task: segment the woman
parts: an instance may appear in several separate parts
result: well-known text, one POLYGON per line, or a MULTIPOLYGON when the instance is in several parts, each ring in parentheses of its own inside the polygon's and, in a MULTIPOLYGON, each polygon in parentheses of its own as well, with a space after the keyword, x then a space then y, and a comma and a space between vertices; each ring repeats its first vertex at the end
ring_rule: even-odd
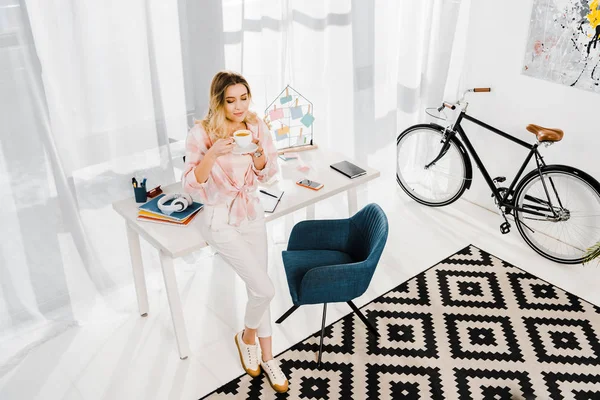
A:
POLYGON ((243 369, 254 378, 263 370, 266 374, 272 387, 278 392, 287 392, 288 381, 272 354, 270 303, 274 296, 274 287, 267 273, 267 239, 264 213, 257 196, 257 183, 270 179, 277 171, 277 153, 266 124, 248 109, 252 97, 247 81, 239 74, 223 71, 216 74, 212 81, 210 91, 210 106, 207 116, 189 131, 186 143, 186 161, 182 179, 184 190, 206 205, 200 215, 200 228, 204 238, 232 267, 245 282, 248 295, 245 317, 245 328, 234 336, 243 369), (234 154, 233 132, 242 129, 250 130, 257 148, 248 154, 234 154), (259 359, 256 341, 257 335, 262 355, 259 359))

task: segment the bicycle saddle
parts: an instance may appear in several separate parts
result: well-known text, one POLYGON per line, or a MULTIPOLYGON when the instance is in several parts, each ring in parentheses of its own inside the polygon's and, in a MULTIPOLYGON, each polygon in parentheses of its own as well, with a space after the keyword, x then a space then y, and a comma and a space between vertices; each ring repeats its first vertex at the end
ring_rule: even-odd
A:
POLYGON ((529 124, 526 128, 529 132, 531 132, 537 136, 538 141, 542 142, 546 141, 547 142, 555 142, 559 141, 563 138, 564 134, 563 130, 557 129, 547 128, 533 124, 529 124))

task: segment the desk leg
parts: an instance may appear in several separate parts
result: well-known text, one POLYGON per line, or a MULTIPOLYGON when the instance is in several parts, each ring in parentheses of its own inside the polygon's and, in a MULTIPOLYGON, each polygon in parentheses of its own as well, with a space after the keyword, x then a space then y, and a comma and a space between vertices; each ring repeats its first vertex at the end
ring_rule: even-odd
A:
POLYGON ((284 240, 286 244, 289 242, 289 237, 290 239, 291 232, 295 224, 294 223, 294 218, 293 214, 289 214, 285 216, 284 229, 284 240))
POLYGON ((357 194, 356 187, 355 189, 354 187, 347 190, 348 200, 348 208, 349 216, 351 217, 358 211, 357 208, 357 194))
POLYGON ((159 251, 164 280, 175 333, 177 343, 180 357, 182 360, 187 358, 190 352, 182 306, 177 285, 174 269, 173 259, 162 251, 159 251))
POLYGON ((146 317, 148 314, 149 308, 147 291, 141 253, 139 234, 126 223, 127 234, 131 261, 136 292, 138 304, 139 312, 142 317, 146 317))
POLYGON ((306 207, 306 219, 309 220, 314 220, 315 218, 315 204, 311 204, 306 207))

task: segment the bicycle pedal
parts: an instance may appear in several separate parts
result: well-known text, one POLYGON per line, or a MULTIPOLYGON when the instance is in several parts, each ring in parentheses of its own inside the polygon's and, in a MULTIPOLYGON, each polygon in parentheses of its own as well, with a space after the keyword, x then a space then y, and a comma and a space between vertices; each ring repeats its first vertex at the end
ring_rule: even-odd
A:
POLYGON ((502 234, 506 234, 510 232, 511 225, 507 222, 505 222, 500 225, 500 230, 502 234))
POLYGON ((502 183, 506 181, 506 177, 500 176, 499 176, 495 178, 494 177, 493 182, 498 183, 502 183))

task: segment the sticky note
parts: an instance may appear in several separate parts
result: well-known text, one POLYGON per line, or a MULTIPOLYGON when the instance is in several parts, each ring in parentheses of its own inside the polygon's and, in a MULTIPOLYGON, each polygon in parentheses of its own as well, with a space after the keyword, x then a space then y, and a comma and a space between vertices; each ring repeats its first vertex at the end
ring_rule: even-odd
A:
POLYGON ((270 120, 273 121, 278 120, 284 117, 283 110, 283 109, 279 108, 281 109, 275 109, 270 111, 269 114, 270 120))
POLYGON ((294 107, 290 108, 290 111, 292 119, 298 119, 302 117, 303 116, 302 107, 300 106, 296 107, 294 107))
POLYGON ((283 126, 277 130, 277 134, 280 135, 288 134, 290 130, 289 126, 283 126))
POLYGON ((294 137, 296 138, 292 138, 293 144, 295 146, 300 146, 305 144, 304 138, 300 137, 294 137))
POLYGON ((286 87, 286 96, 280 98, 280 100, 281 104, 285 104, 291 101, 292 101, 292 97, 293 96, 289 95, 289 89, 290 88, 286 87))
POLYGON ((311 114, 307 114, 302 117, 301 122, 303 124, 307 127, 310 127, 314 120, 315 119, 313 115, 311 114))

